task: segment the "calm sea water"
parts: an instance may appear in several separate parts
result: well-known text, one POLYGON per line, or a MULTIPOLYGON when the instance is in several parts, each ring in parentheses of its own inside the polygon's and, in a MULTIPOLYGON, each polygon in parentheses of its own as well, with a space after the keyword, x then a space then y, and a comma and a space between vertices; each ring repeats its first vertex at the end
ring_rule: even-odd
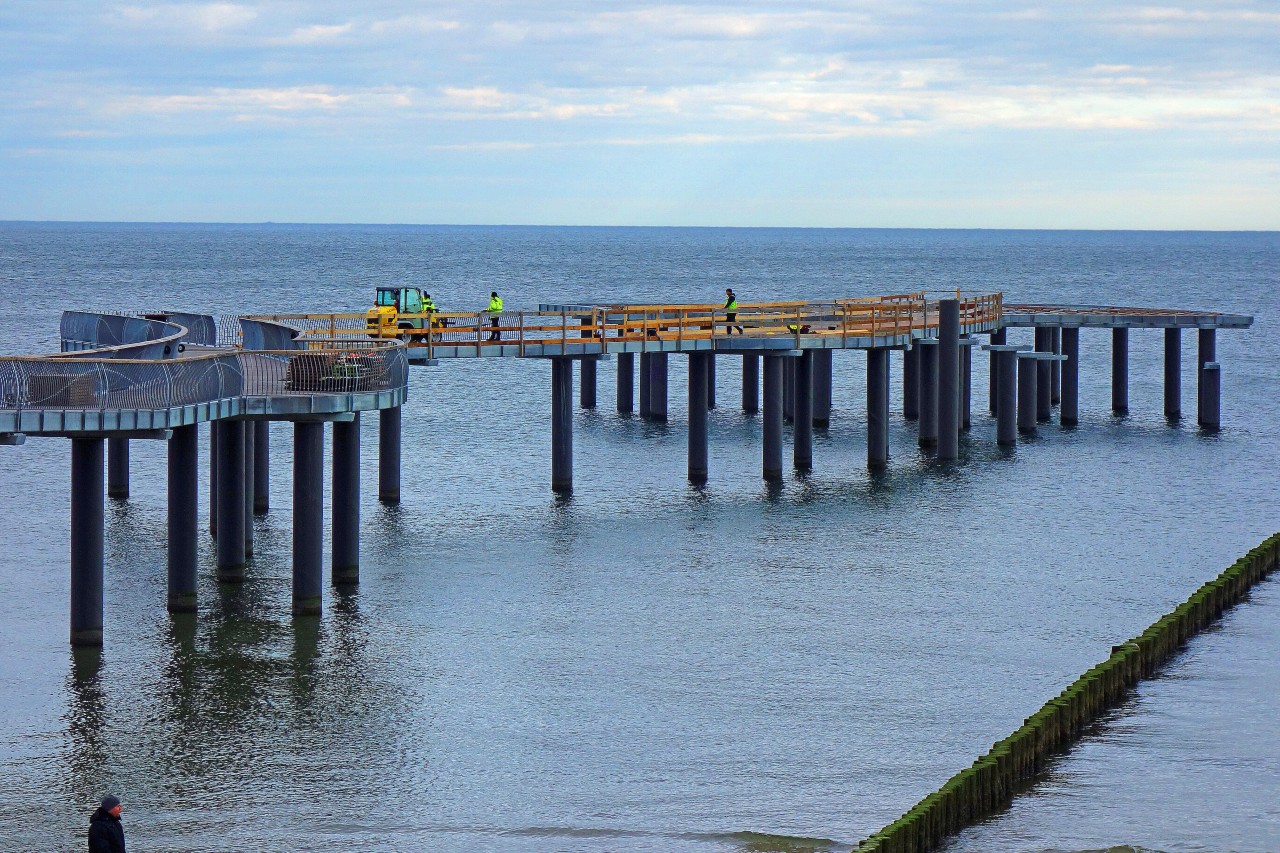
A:
MULTIPOLYGON (((273 427, 272 513, 256 522, 256 555, 242 587, 217 586, 204 542, 200 614, 177 620, 164 612, 164 447, 135 442, 132 498, 107 505, 106 645, 100 657, 67 648, 68 445, 55 439, 0 450, 0 635, 0 773, 7 782, 0 832, 4 850, 79 850, 90 806, 107 789, 124 798, 130 843, 148 851, 280 850, 727 851, 758 849, 748 831, 824 839, 847 847, 896 816, 1015 727, 1045 700, 1280 525, 1279 234, 0 224, 0 351, 54 351, 62 308, 252 311, 363 310, 377 283, 425 284, 445 309, 477 310, 496 288, 513 308, 549 301, 714 301, 731 284, 743 300, 835 297, 931 288, 1002 289, 1009 299, 1205 308, 1255 314, 1253 330, 1220 332, 1225 431, 1211 438, 1161 416, 1161 334, 1131 335, 1131 416, 1109 414, 1109 334, 1082 333, 1082 426, 1067 432, 1051 426, 1010 454, 998 451, 985 410, 985 358, 975 359, 975 424, 958 465, 939 465, 917 450, 913 428, 895 416, 887 477, 866 474, 863 355, 836 354, 833 423, 815 437, 815 470, 771 490, 760 481, 760 422, 737 411, 738 365, 721 358, 709 485, 686 484, 682 359, 672 359, 671 422, 658 426, 613 413, 611 364, 601 369, 600 409, 577 413, 574 496, 558 501, 549 491, 549 367, 540 361, 463 362, 413 369, 405 420, 404 503, 393 509, 376 503, 376 422, 366 422, 362 586, 353 594, 328 594, 321 619, 290 618, 289 427, 273 427)), ((1123 708, 1005 815, 957 840, 955 850, 1079 850, 1131 843, 1165 851, 1280 850, 1280 726, 1272 706, 1280 688, 1280 599, 1271 583, 1123 708)), ((1193 407, 1194 336, 1184 337, 1184 398, 1193 407)))

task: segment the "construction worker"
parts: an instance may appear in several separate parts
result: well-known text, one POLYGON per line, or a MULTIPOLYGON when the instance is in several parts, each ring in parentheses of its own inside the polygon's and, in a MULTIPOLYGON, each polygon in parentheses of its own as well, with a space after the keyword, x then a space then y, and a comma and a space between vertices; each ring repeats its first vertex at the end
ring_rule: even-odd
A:
POLYGON ((731 335, 735 325, 740 335, 745 334, 742 325, 736 325, 738 306, 736 295, 731 288, 726 288, 726 301, 723 310, 725 311, 727 324, 726 331, 726 335, 731 335))
POLYGON ((430 294, 424 292, 422 296, 422 312, 426 314, 435 314, 438 310, 430 294))
POLYGON ((501 341, 501 335, 499 330, 500 320, 500 316, 503 310, 503 301, 496 291, 492 291, 487 311, 491 318, 490 324, 492 329, 489 339, 491 341, 501 341))

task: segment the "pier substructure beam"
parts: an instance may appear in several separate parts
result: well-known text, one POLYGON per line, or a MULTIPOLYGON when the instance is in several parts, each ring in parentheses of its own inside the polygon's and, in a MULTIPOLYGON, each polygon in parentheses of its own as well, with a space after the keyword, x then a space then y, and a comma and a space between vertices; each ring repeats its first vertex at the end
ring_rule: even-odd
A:
POLYGON ((218 448, 219 434, 219 421, 214 420, 209 422, 209 493, 208 510, 209 514, 208 527, 210 535, 216 538, 217 534, 218 494, 218 483, 217 478, 219 454, 218 448))
POLYGON ((353 420, 346 422, 334 422, 332 442, 331 577, 334 585, 357 584, 359 579, 360 517, 360 449, 361 412, 355 412, 353 420))
POLYGON ((649 393, 649 416, 653 421, 666 422, 668 418, 668 381, 669 363, 668 354, 664 352, 651 354, 650 364, 651 370, 649 393))
POLYGON ((707 390, 707 409, 716 409, 716 360, 713 353, 707 368, 708 377, 707 390))
POLYGON ((197 608, 197 572, 198 430, 197 424, 175 427, 168 443, 168 466, 167 477, 168 507, 167 606, 169 613, 194 612, 197 608))
POLYGON ((245 524, 245 549, 246 557, 253 557, 254 549, 253 512, 255 478, 255 462, 256 458, 255 447, 256 425, 252 422, 245 422, 244 427, 245 498, 244 502, 245 524))
POLYGON ((813 425, 818 426, 827 426, 830 422, 832 403, 832 386, 833 350, 829 349, 812 350, 813 356, 813 425))
POLYGON ((714 358, 710 352, 694 352, 689 354, 688 403, 688 477, 691 483, 702 484, 708 480, 708 397, 710 378, 710 365, 714 358))
POLYGON ((619 413, 632 413, 634 406, 634 388, 635 358, 634 353, 618 353, 617 361, 616 405, 619 413))
POLYGON ((762 410, 763 432, 763 479, 770 481, 778 481, 782 479, 782 441, 783 425, 782 398, 784 370, 789 359, 784 356, 766 354, 763 358, 763 399, 762 410))
POLYGON ((1163 361, 1164 371, 1164 415, 1171 420, 1178 420, 1181 416, 1181 328, 1165 328, 1164 333, 1164 357, 1163 361))
POLYGON ((1199 410, 1199 425, 1205 432, 1217 432, 1220 428, 1220 407, 1221 371, 1219 362, 1206 362, 1201 370, 1201 388, 1199 410))
POLYGON ((919 372, 920 348, 914 344, 907 349, 903 350, 903 418, 908 421, 917 420, 919 416, 919 372))
POLYGON ((998 370, 1001 364, 1009 361, 999 356, 999 351, 993 347, 1007 344, 1006 328, 1000 328, 989 333, 990 354, 989 377, 989 411, 991 415, 998 415, 998 401, 1000 382, 998 370))
POLYGON ((70 644, 77 646, 101 646, 103 642, 103 603, 105 524, 104 440, 100 438, 76 438, 71 440, 70 575, 70 644))
POLYGON ((292 612, 296 615, 318 614, 321 610, 322 598, 323 505, 323 459, 324 427, 322 422, 300 421, 294 424, 293 534, 292 595, 292 612))
POLYGON ((270 477, 270 421, 258 421, 253 424, 255 433, 254 446, 254 464, 253 511, 258 514, 264 514, 269 511, 270 477))
POLYGON ((641 352, 639 362, 639 413, 641 418, 648 420, 651 416, 650 400, 651 394, 653 353, 641 352))
MULTIPOLYGON (((1197 423, 1205 426, 1207 410, 1205 404, 1207 394, 1205 369, 1208 363, 1216 362, 1216 329, 1198 329, 1197 377, 1197 423)), ((1216 403, 1214 409, 1218 408, 1216 403)))
MULTIPOLYGON (((1038 373, 1037 380, 1037 390, 1036 413, 1038 422, 1047 422, 1051 419, 1052 407, 1053 373, 1054 362, 1048 359, 1037 360, 1038 373)), ((1049 354, 1053 354, 1053 329, 1049 327, 1036 327, 1034 332, 1035 352, 1049 354)))
POLYGON ((749 414, 753 414, 759 411, 760 355, 755 353, 743 353, 742 358, 742 412, 749 414))
POLYGON ((1037 408, 1039 369, 1040 360, 1035 357, 1036 353, 1017 353, 1017 427, 1019 432, 1033 436, 1037 430, 1037 408))
POLYGON ((589 357, 580 358, 579 404, 581 408, 591 409, 596 407, 597 397, 597 368, 596 359, 589 357))
POLYGON ((128 499, 130 492, 130 443, 128 438, 108 438, 107 443, 107 478, 106 493, 108 497, 115 499, 128 499))
POLYGON ((1112 410, 1116 416, 1128 415, 1128 328, 1112 328, 1112 410))
POLYGON ((1079 339, 1080 329, 1076 327, 1064 327, 1062 331, 1061 344, 1063 357, 1062 368, 1061 400, 1059 413, 1061 426, 1075 426, 1079 420, 1079 339))
MULTIPOLYGON (((1061 401, 1061 361, 1056 360, 1051 363, 1051 405, 1058 405, 1061 401)), ((1051 351, 1056 355, 1061 355, 1061 327, 1051 327, 1051 351)))
POLYGON ((573 359, 566 357, 552 357, 551 444, 552 490, 561 493, 571 492, 573 477, 573 446, 572 379, 573 359))
POLYGON ((960 357, 960 321, 959 302, 955 299, 944 299, 939 302, 939 334, 937 347, 937 420, 938 424, 937 445, 937 458, 945 460, 955 460, 958 456, 960 422, 959 403, 960 357))
POLYGON ((219 423, 218 460, 217 578, 223 582, 243 582, 246 562, 245 505, 245 421, 225 420, 219 423))
POLYGON ((379 501, 388 504, 399 504, 401 497, 401 465, 402 405, 381 410, 379 416, 379 501))
POLYGON ((889 410, 889 348, 869 348, 867 352, 867 465, 870 470, 879 471, 887 467, 889 456, 888 424, 889 410))
POLYGON ((814 380, 814 366, 817 353, 813 350, 804 350, 800 356, 793 359, 795 365, 794 384, 793 464, 798 471, 809 471, 812 467, 814 380))
POLYGON ((972 338, 965 336, 960 339, 960 429, 967 432, 971 429, 972 393, 972 351, 976 341, 972 338))
POLYGON ((918 442, 921 447, 933 447, 937 445, 939 428, 938 413, 938 344, 936 338, 917 340, 914 345, 920 350, 917 366, 918 370, 919 410, 918 442))

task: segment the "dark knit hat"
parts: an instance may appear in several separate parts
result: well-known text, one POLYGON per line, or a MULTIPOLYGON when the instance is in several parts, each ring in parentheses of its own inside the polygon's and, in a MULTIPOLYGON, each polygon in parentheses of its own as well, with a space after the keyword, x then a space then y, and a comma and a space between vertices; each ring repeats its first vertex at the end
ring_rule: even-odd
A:
POLYGON ((113 795, 108 794, 101 800, 101 809, 108 811, 122 804, 119 798, 113 795))

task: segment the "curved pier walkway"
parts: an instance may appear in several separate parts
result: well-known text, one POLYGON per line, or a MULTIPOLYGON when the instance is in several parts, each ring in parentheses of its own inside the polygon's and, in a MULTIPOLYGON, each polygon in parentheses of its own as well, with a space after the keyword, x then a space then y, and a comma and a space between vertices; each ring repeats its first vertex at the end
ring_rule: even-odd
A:
POLYGON ((224 583, 241 581, 252 549, 252 513, 268 511, 269 421, 294 423, 293 612, 319 613, 322 593, 324 423, 333 423, 331 581, 347 585, 359 581, 359 414, 379 411, 379 498, 399 502, 401 408, 408 391, 408 365, 460 358, 545 358, 551 360, 551 486, 560 493, 572 490, 573 369, 579 370, 579 406, 596 407, 597 362, 617 360, 617 411, 634 411, 639 357, 638 413, 649 420, 667 420, 669 355, 688 356, 688 477, 697 484, 708 478, 708 409, 715 406, 715 359, 742 359, 742 410, 763 415, 763 478, 778 481, 783 475, 783 423, 791 420, 793 464, 801 472, 812 467, 813 428, 830 420, 834 351, 865 350, 867 370, 867 466, 875 471, 889 464, 889 353, 902 352, 903 417, 918 422, 919 443, 944 461, 958 458, 960 434, 971 427, 972 351, 984 334, 991 362, 988 404, 999 444, 1010 445, 1051 418, 1056 405, 1062 426, 1077 423, 1080 329, 1109 328, 1112 341, 1112 410, 1128 411, 1128 336, 1131 329, 1163 329, 1166 416, 1181 417, 1181 330, 1197 330, 1197 422, 1204 431, 1220 427, 1220 367, 1216 360, 1216 329, 1250 327, 1250 316, 1159 309, 1006 304, 1001 293, 914 293, 856 299, 744 304, 730 317, 717 305, 541 305, 533 311, 399 315, 413 325, 390 338, 370 337, 364 314, 334 313, 226 317, 171 311, 132 316, 64 312, 61 353, 45 357, 0 357, 0 445, 20 445, 33 436, 71 439, 71 643, 96 646, 103 642, 104 495, 128 497, 130 440, 165 440, 168 447, 168 607, 175 612, 196 609, 198 425, 209 422, 209 530, 217 539, 217 575, 224 583), (1034 347, 1007 344, 1007 327, 1034 327, 1034 347))

